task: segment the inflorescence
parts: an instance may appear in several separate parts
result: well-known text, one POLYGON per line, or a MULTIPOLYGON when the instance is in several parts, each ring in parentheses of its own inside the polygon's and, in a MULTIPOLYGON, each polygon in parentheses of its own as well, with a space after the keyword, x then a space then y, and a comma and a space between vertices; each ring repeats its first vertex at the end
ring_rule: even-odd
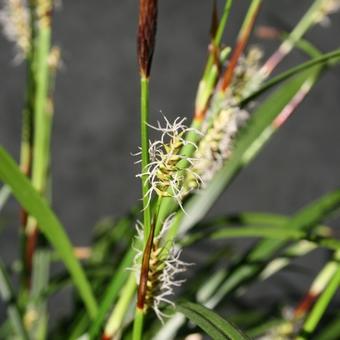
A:
MULTIPOLYGON (((176 279, 177 274, 184 272, 189 264, 180 260, 181 250, 172 242, 167 242, 164 240, 173 220, 173 215, 170 215, 165 221, 159 234, 154 239, 150 256, 148 277, 147 284, 147 288, 145 298, 145 310, 152 308, 159 319, 162 321, 167 315, 161 311, 160 307, 164 303, 174 305, 172 301, 168 298, 174 294, 174 289, 182 284, 185 280, 179 279, 181 280, 176 279)), ((134 265, 133 269, 136 274, 137 283, 139 284, 141 265, 141 261, 143 254, 138 245, 136 248, 135 246, 136 254, 134 261, 134 265)), ((138 221, 136 225, 137 233, 136 242, 142 245, 144 238, 144 226, 138 221)))
POLYGON ((190 146, 196 149, 198 147, 193 143, 184 138, 189 133, 200 134, 195 129, 186 127, 184 124, 185 119, 177 118, 171 124, 164 116, 165 126, 162 126, 159 121, 157 126, 149 126, 155 130, 161 132, 160 139, 150 143, 149 151, 150 161, 144 173, 137 175, 139 178, 147 174, 150 188, 147 194, 149 203, 154 192, 159 197, 171 197, 175 199, 180 206, 182 206, 182 199, 192 190, 184 183, 188 174, 193 177, 198 187, 201 183, 201 179, 194 170, 193 165, 195 159, 182 152, 184 147, 190 146))
POLYGON ((3 27, 4 33, 8 40, 15 43, 16 49, 16 61, 20 61, 24 59, 27 55, 30 48, 31 35, 30 24, 30 16, 26 0, 6 0, 0 13, 0 21, 3 27))

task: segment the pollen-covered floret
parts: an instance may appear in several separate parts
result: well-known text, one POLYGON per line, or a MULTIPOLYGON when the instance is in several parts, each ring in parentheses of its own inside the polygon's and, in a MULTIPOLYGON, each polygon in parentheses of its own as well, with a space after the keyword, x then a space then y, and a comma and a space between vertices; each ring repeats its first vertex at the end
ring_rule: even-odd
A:
POLYGON ((228 89, 226 96, 233 100, 234 102, 238 102, 248 96, 258 88, 263 79, 259 73, 260 63, 262 59, 263 53, 261 49, 256 46, 252 46, 246 55, 240 57, 238 64, 235 69, 233 79, 231 85, 228 89))
MULTIPOLYGON (((217 92, 212 97, 207 117, 202 129, 204 135, 199 144, 197 149, 194 154, 194 172, 202 179, 203 186, 209 182, 230 156, 232 151, 234 138, 240 129, 246 122, 249 117, 249 113, 245 110, 241 109, 239 105, 240 101, 256 90, 260 85, 263 79, 259 71, 262 52, 258 47, 252 47, 246 56, 241 57, 236 68, 232 82, 225 93, 217 92)), ((192 181, 190 186, 195 187, 195 182, 192 181)))
POLYGON ((53 8, 55 4, 53 0, 36 0, 36 8, 35 6, 36 11, 36 15, 38 19, 38 25, 42 27, 46 26, 45 27, 50 25, 51 21, 51 16, 53 8))
POLYGON ((20 61, 25 58, 29 50, 31 37, 29 12, 26 0, 6 0, 2 9, 0 13, 0 21, 3 27, 4 33, 8 40, 15 43, 16 47, 16 61, 20 61))
POLYGON ((186 155, 182 152, 184 147, 189 146, 197 148, 194 143, 186 140, 185 137, 189 132, 200 134, 195 129, 189 128, 184 125, 185 118, 177 118, 172 124, 164 117, 166 125, 162 127, 159 121, 157 126, 149 126, 162 133, 160 139, 150 144, 149 151, 150 161, 144 173, 138 175, 138 177, 147 175, 148 181, 150 188, 147 194, 150 203, 153 193, 160 197, 173 197, 181 207, 183 197, 189 193, 190 189, 183 184, 189 172, 199 185, 201 181, 198 175, 194 173, 193 166, 194 159, 186 155))
POLYGON ((194 155, 196 160, 194 164, 195 170, 202 179, 203 183, 207 184, 230 156, 233 146, 233 141, 237 132, 246 122, 249 116, 248 112, 236 106, 223 109, 213 121, 211 128, 207 131, 194 155))
MULTIPOLYGON (((174 215, 170 215, 165 221, 159 235, 154 240, 150 256, 148 277, 147 284, 147 288, 145 298, 145 309, 152 308, 159 319, 162 321, 166 315, 160 310, 162 303, 173 305, 173 303, 169 298, 175 293, 175 288, 180 286, 185 280, 176 278, 177 274, 184 272, 189 264, 180 260, 181 250, 173 243, 165 243, 164 240, 167 232, 173 220, 174 215)), ((140 273, 141 267, 141 263, 143 252, 137 248, 134 263, 134 270, 136 274, 137 283, 139 284, 140 273)), ((137 230, 137 242, 143 245, 144 235, 144 229, 142 224, 139 221, 136 226, 137 230)))
POLYGON ((340 0, 324 0, 323 4, 321 5, 320 10, 315 13, 315 22, 324 25, 329 25, 330 23, 329 15, 330 15, 340 10, 340 0))

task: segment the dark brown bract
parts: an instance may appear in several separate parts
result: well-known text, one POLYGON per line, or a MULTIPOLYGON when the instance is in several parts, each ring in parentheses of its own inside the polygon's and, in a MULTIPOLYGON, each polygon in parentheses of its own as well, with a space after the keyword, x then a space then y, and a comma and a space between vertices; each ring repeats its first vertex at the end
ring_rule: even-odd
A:
POLYGON ((158 0, 140 0, 139 22, 138 29, 138 35, 137 39, 138 45, 138 60, 140 72, 142 76, 148 78, 150 74, 152 59, 154 51, 157 25, 158 0))

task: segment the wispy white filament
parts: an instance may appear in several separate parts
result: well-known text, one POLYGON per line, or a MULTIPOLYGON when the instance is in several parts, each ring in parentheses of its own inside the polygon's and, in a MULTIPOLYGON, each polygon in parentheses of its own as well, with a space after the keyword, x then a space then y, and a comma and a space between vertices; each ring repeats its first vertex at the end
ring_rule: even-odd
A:
MULTIPOLYGON (((166 219, 160 232, 154 239, 154 243, 158 249, 152 251, 150 261, 150 265, 153 260, 157 264, 157 268, 154 268, 159 274, 156 281, 155 286, 148 285, 148 289, 152 289, 148 294, 152 294, 151 305, 146 307, 152 308, 159 319, 163 322, 163 320, 167 315, 161 311, 162 304, 167 304, 174 305, 170 298, 170 297, 174 295, 176 287, 179 287, 185 280, 176 278, 178 274, 186 271, 186 268, 191 264, 183 262, 180 258, 182 250, 173 243, 164 244, 165 237, 173 221, 173 214, 166 219)), ((136 253, 134 260, 134 267, 132 268, 136 274, 137 283, 139 284, 143 252, 140 248, 140 245, 144 243, 144 226, 138 221, 136 225, 137 233, 136 240, 139 246, 135 247, 136 253)))
POLYGON ((30 17, 28 8, 26 0, 5 0, 2 8, 0 12, 0 23, 2 24, 4 33, 8 40, 15 43, 16 50, 16 54, 15 61, 19 62, 25 58, 27 54, 30 47, 30 40, 31 36, 30 27, 30 17))
POLYGON ((149 203, 154 193, 158 196, 169 197, 173 197, 182 208, 182 202, 183 198, 191 190, 183 184, 189 172, 199 185, 201 178, 194 172, 193 167, 194 159, 181 153, 183 147, 190 145, 197 149, 195 144, 185 139, 185 137, 189 132, 200 133, 196 130, 188 127, 184 124, 185 118, 176 118, 172 124, 164 116, 165 126, 162 126, 160 122, 157 122, 157 126, 150 125, 151 128, 161 133, 161 135, 159 139, 151 143, 149 149, 150 161, 145 172, 136 176, 140 177, 147 175, 150 190, 146 193, 149 203))
POLYGON ((325 0, 320 9, 315 15, 315 21, 316 23, 320 23, 322 25, 329 25, 331 21, 330 20, 329 15, 331 15, 335 13, 340 10, 340 0, 325 0))

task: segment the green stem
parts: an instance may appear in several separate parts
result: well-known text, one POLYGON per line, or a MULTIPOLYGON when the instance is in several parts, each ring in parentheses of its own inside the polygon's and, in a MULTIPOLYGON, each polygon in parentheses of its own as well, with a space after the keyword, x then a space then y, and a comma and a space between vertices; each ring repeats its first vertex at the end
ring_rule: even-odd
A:
POLYGON ((319 57, 314 58, 298 65, 290 68, 289 70, 283 72, 267 81, 259 88, 247 97, 241 100, 240 105, 243 109, 244 106, 252 101, 260 95, 272 87, 284 81, 305 70, 307 70, 315 66, 323 64, 327 67, 327 64, 331 64, 336 63, 340 61, 340 50, 339 48, 330 52, 323 54, 319 57))
POLYGON ((226 0, 225 6, 224 7, 223 12, 217 31, 216 35, 214 39, 214 44, 218 47, 221 43, 225 28, 228 21, 233 0, 226 0))
POLYGON ((286 56, 291 52, 294 47, 298 42, 305 34, 316 22, 316 17, 322 6, 327 0, 315 0, 314 2, 298 23, 293 30, 282 43, 279 47, 277 51, 272 55, 264 65, 260 71, 265 77, 268 77, 275 68, 282 60, 286 56))
MULTIPOLYGON (((214 46, 219 47, 221 43, 225 28, 228 21, 233 0, 226 0, 225 6, 224 7, 222 16, 220 20, 216 34, 213 40, 213 42, 214 46)), ((214 56, 210 53, 209 56, 205 69, 203 77, 203 79, 207 79, 208 78, 211 71, 211 67, 213 66, 214 60, 214 56)))
POLYGON ((239 33, 238 36, 237 40, 240 41, 247 35, 249 35, 249 30, 253 27, 253 23, 259 9, 262 2, 262 0, 252 0, 251 4, 248 10, 239 33))
MULTIPOLYGON (((143 248, 145 247, 151 230, 151 201, 148 196, 149 187, 148 176, 145 172, 149 163, 149 135, 148 131, 149 111, 149 78, 142 76, 140 81, 141 91, 141 99, 140 103, 141 115, 141 120, 140 124, 141 128, 141 146, 142 160, 141 164, 143 205, 144 233, 144 244, 139 245, 143 248)), ((122 292, 121 296, 106 326, 104 335, 109 337, 118 332, 121 328, 124 316, 136 290, 136 280, 135 275, 133 272, 130 276, 127 284, 122 292)), ((158 202, 156 209, 158 209, 158 202)))
MULTIPOLYGON (((50 50, 51 41, 50 14, 46 13, 44 16, 35 18, 37 27, 36 38, 34 42, 34 58, 32 64, 35 80, 35 87, 33 103, 33 122, 34 126, 33 147, 32 178, 32 184, 37 191, 43 195, 46 195, 46 188, 48 180, 48 173, 50 154, 50 137, 51 131, 52 113, 48 104, 49 91, 50 87, 50 69, 48 61, 50 50)), ((26 282, 30 281, 32 261, 33 256, 36 246, 38 234, 37 231, 37 223, 35 219, 30 216, 27 221, 25 232, 24 248, 25 254, 25 273, 27 277, 26 282)), ((38 7, 33 7, 37 11, 38 7)), ((48 5, 52 6, 50 1, 48 5)))
POLYGON ((2 300, 6 303, 7 307, 7 312, 9 320, 12 326, 14 332, 20 339, 25 340, 30 340, 24 326, 21 314, 19 308, 16 303, 15 295, 13 291, 11 282, 10 281, 6 270, 4 265, 0 259, 0 293, 2 300))
MULTIPOLYGON (((23 173, 29 178, 31 177, 33 152, 34 121, 33 118, 35 91, 35 75, 34 71, 36 26, 35 21, 35 6, 32 1, 29 2, 30 22, 30 32, 31 30, 30 46, 26 60, 27 65, 26 70, 26 77, 25 102, 23 111, 22 122, 20 158, 20 167, 23 173)), ((20 222, 21 226, 20 231, 20 257, 23 264, 23 269, 20 278, 20 298, 25 306, 28 295, 28 289, 30 266, 27 260, 26 251, 28 248, 28 238, 25 231, 27 224, 27 220, 28 216, 26 211, 22 208, 20 210, 20 222)))
POLYGON ((30 176, 31 166, 32 153, 33 133, 33 123, 32 100, 34 96, 34 79, 32 65, 32 56, 29 56, 27 60, 28 63, 27 68, 26 94, 25 102, 25 106, 23 111, 22 128, 21 144, 20 157, 20 166, 23 172, 26 176, 30 176))
POLYGON ((235 68, 236 68, 239 59, 246 46, 253 28, 257 15, 259 11, 262 0, 252 0, 252 1, 246 15, 245 20, 244 20, 237 38, 237 41, 235 46, 227 68, 223 78, 220 83, 219 88, 222 92, 225 92, 231 83, 233 78, 235 68))
POLYGON ((138 308, 136 308, 135 318, 133 327, 133 331, 132 340, 141 340, 142 338, 143 329, 144 319, 144 311, 138 308))
MULTIPOLYGON (((202 116, 207 105, 210 97, 212 93, 218 77, 218 65, 215 64, 216 51, 213 50, 209 55, 202 79, 199 84, 199 85, 196 97, 195 110, 195 115, 198 119, 202 116)), ((218 26, 216 34, 212 42, 212 49, 217 49, 218 56, 220 57, 220 52, 219 50, 224 31, 229 17, 232 4, 233 0, 226 0, 222 16, 218 26)))
POLYGON ((120 298, 107 322, 104 333, 104 338, 112 338, 116 334, 120 332, 124 318, 128 309, 131 304, 131 301, 135 293, 136 289, 136 280, 135 273, 131 273, 129 278, 124 288, 121 293, 121 298, 120 298))
MULTIPOLYGON (((324 289, 319 298, 315 304, 311 312, 308 316, 304 324, 303 329, 300 336, 296 339, 301 340, 307 339, 315 330, 319 322, 323 316, 332 298, 336 292, 339 286, 340 282, 340 266, 338 262, 340 253, 338 251, 337 253, 335 261, 337 268, 333 275, 330 279, 326 285, 325 283, 324 289)), ((325 271, 325 275, 327 274, 325 271)))
MULTIPOLYGON (((130 266, 133 260, 133 249, 130 249, 126 254, 120 264, 111 281, 108 285, 103 296, 100 303, 100 307, 96 318, 93 322, 90 328, 89 333, 89 337, 94 340, 97 337, 103 322, 104 321, 109 310, 111 305, 114 303, 119 291, 123 286, 127 278, 128 274, 126 268, 130 266)), ((131 292, 129 290, 128 295, 131 296, 131 292)), ((124 313, 121 314, 124 315, 124 313)))
POLYGON ((50 258, 50 250, 40 250, 35 252, 33 262, 33 274, 30 295, 25 315, 25 319, 30 321, 26 322, 26 327, 29 333, 31 339, 42 340, 46 339, 48 321, 47 300, 43 297, 43 293, 47 288, 49 280, 50 258), (30 320, 30 315, 37 316, 30 320))
POLYGON ((10 197, 11 195, 11 189, 6 185, 4 185, 0 190, 0 213, 1 211, 10 197))
POLYGON ((326 0, 316 0, 301 19, 294 29, 289 35, 285 42, 284 41, 280 47, 280 49, 288 53, 292 50, 295 45, 303 36, 316 22, 316 18, 321 8, 324 4, 326 0))
POLYGON ((34 117, 35 134, 34 135, 34 158, 32 170, 32 182, 37 191, 43 193, 46 187, 47 170, 48 166, 47 161, 49 153, 49 142, 51 118, 47 108, 47 103, 49 84, 49 70, 48 59, 50 48, 50 44, 51 32, 49 26, 40 29, 38 36, 36 75, 36 89, 34 117))
POLYGON ((31 168, 33 136, 34 131, 33 126, 33 112, 34 102, 35 82, 34 75, 35 39, 36 35, 35 12, 35 6, 31 0, 29 3, 30 25, 30 31, 31 35, 30 42, 30 47, 26 57, 27 66, 26 77, 27 75, 25 94, 25 102, 23 112, 22 124, 21 139, 20 162, 20 166, 22 170, 25 175, 30 176, 31 168))
POLYGON ((141 131, 142 165, 141 169, 142 173, 142 183, 143 205, 144 227, 145 241, 149 235, 151 222, 151 211, 150 204, 148 196, 149 187, 148 176, 145 172, 149 163, 149 136, 148 132, 149 110, 149 79, 142 76, 141 81, 141 131))

